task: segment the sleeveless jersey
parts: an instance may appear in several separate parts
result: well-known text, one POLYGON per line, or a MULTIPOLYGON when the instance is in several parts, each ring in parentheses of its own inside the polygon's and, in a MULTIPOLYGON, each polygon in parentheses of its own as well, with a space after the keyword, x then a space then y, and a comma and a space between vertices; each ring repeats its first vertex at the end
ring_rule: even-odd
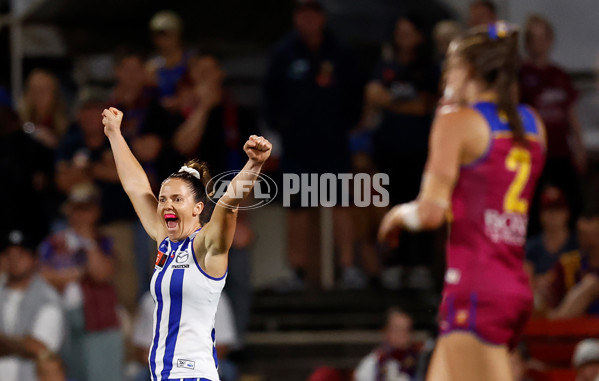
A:
POLYGON ((485 154, 472 164, 461 167, 458 181, 452 195, 451 223, 447 254, 447 269, 445 280, 444 294, 505 295, 529 297, 531 293, 527 276, 523 268, 524 252, 529 208, 536 184, 544 165, 544 146, 539 140, 538 127, 530 110, 522 105, 518 109, 525 131, 527 144, 514 143, 509 125, 500 116, 495 103, 482 102, 471 106, 485 118, 491 133, 489 145, 485 154))
POLYGON ((198 232, 198 230, 184 240, 175 243, 167 238, 160 243, 151 284, 151 293, 155 301, 153 335, 149 358, 152 381, 164 381, 168 379, 198 378, 218 381, 214 323, 216 311, 221 292, 224 286, 226 275, 220 278, 211 277, 203 271, 196 260, 193 248, 193 240, 198 232))

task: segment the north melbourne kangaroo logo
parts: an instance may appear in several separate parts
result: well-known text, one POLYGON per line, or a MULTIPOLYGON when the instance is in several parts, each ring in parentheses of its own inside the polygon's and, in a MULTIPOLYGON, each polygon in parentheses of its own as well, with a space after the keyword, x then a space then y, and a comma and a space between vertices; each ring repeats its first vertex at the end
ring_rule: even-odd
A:
POLYGON ((187 253, 182 253, 177 255, 176 260, 177 263, 183 263, 187 261, 189 257, 189 254, 187 253))

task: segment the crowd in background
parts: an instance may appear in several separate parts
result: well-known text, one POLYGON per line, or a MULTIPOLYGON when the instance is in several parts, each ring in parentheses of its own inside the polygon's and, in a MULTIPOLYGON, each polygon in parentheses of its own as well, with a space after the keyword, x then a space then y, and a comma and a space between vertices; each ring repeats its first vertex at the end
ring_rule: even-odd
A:
MULTIPOLYGON (((353 54, 328 27, 325 10, 317 1, 301 2, 293 12, 294 29, 273 48, 264 77, 260 110, 242 107, 227 87, 222 63, 218 53, 189 49, 182 39, 183 22, 176 14, 162 10, 148 24, 156 55, 150 58, 134 47, 119 47, 114 53, 114 83, 108 97, 93 87, 80 88, 75 105, 66 104, 57 75, 40 67, 27 74, 23 98, 12 102, 4 96, 0 112, 0 168, 4 181, 4 212, 0 266, 0 370, 3 380, 66 379, 89 381, 104 379, 148 379, 147 362, 153 302, 147 291, 153 269, 155 243, 149 240, 121 186, 99 115, 108 104, 124 111, 123 134, 157 191, 162 180, 191 157, 206 161, 213 174, 242 168, 245 158, 242 147, 248 136, 259 131, 259 121, 280 137, 282 152, 269 165, 267 173, 388 173, 391 204, 409 201, 417 196, 427 153, 429 129, 440 99, 444 52, 463 27, 455 21, 444 20, 432 28, 420 15, 407 13, 397 19, 392 37, 382 46, 380 60, 369 73, 360 72, 353 54)), ((575 109, 577 94, 569 75, 549 58, 555 33, 549 21, 533 14, 523 28, 524 53, 521 66, 520 97, 538 111, 547 128, 547 164, 531 215, 530 238, 526 250, 538 316, 560 318, 599 313, 599 215, 584 203, 580 181, 588 166, 575 109)), ((369 288, 434 287, 433 262, 444 238, 443 231, 402 236, 401 252, 387 252, 376 243, 376 231, 385 208, 332 208, 339 288, 350 290, 369 288)), ((217 345, 220 358, 241 347, 249 322, 252 291, 250 281, 249 249, 255 237, 245 212, 241 213, 230 256, 229 276, 217 318, 217 345)), ((287 260, 293 272, 272 287, 277 292, 296 292, 319 286, 314 264, 319 262, 319 208, 302 206, 294 199, 287 211, 287 260)), ((422 346, 410 341, 411 318, 398 309, 389 313, 387 341, 365 358, 356 370, 356 380, 382 380, 382 374, 404 374, 407 381, 418 375, 422 346)), ((493 3, 478 0, 471 5, 468 26, 485 25, 497 19, 493 3)), ((237 380, 235 365, 222 360, 219 370, 223 381, 237 380)))

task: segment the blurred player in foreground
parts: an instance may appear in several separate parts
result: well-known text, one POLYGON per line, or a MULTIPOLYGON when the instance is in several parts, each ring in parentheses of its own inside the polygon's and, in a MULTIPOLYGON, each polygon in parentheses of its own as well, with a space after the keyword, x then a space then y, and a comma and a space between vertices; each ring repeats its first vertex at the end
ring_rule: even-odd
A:
POLYGON ((401 229, 416 231, 438 227, 448 218, 451 224, 447 253, 447 268, 440 314, 440 335, 428 373, 428 380, 490 381, 511 380, 509 351, 517 343, 519 334, 531 313, 533 301, 528 278, 523 266, 529 204, 544 163, 544 127, 534 111, 516 103, 518 33, 504 22, 469 30, 465 36, 451 44, 447 63, 445 96, 453 105, 441 107, 434 122, 430 140, 430 150, 420 193, 416 201, 396 206, 387 213, 380 226, 379 239, 398 245, 397 233, 401 229))

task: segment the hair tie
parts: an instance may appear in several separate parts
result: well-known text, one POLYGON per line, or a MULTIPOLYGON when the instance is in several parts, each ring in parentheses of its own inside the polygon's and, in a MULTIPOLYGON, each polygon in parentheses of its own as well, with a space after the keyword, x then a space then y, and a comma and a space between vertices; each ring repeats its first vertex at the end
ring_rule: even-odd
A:
POLYGON ((498 22, 491 24, 488 25, 488 36, 493 40, 501 39, 506 37, 508 33, 511 29, 510 27, 506 22, 502 21, 498 21, 498 22))
POLYGON ((183 165, 178 172, 186 172, 200 180, 201 178, 199 171, 193 168, 183 165))

